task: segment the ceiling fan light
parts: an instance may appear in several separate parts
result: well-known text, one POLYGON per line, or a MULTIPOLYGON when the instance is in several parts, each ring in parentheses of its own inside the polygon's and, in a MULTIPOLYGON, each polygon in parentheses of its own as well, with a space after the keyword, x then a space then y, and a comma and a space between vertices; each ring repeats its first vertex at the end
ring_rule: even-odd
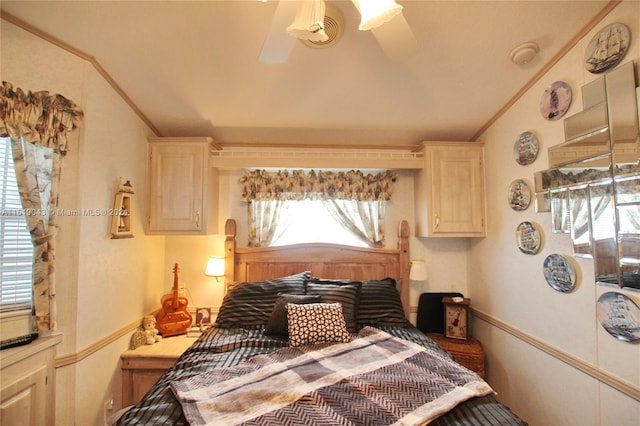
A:
POLYGON ((308 40, 318 42, 328 41, 328 37, 324 29, 325 4, 323 0, 300 0, 295 18, 292 24, 287 27, 287 33, 302 40, 308 40))
POLYGON ((360 12, 361 16, 361 21, 359 25, 359 30, 364 31, 370 30, 378 27, 389 21, 402 12, 403 6, 397 4, 395 0, 353 0, 360 12))

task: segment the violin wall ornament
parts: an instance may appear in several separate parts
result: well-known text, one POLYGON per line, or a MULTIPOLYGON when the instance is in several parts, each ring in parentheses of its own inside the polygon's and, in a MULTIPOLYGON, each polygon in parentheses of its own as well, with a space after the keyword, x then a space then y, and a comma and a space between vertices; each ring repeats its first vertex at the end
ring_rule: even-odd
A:
POLYGON ((178 276, 179 268, 177 262, 173 269, 174 277, 174 281, 171 294, 164 295, 161 300, 162 308, 156 316, 157 322, 157 327, 163 337, 171 336, 175 335, 186 334, 192 323, 192 315, 187 311, 188 300, 186 297, 179 294, 179 280, 178 276))

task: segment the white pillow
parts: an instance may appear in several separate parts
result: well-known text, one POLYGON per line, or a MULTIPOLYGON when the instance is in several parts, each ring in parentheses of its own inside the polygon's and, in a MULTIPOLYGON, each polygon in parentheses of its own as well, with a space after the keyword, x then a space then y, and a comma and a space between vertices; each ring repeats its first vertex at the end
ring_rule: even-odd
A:
POLYGON ((341 304, 339 303, 322 303, 300 304, 287 303, 289 342, 289 346, 298 346, 311 345, 319 343, 343 343, 350 342, 351 338, 346 326, 341 304))

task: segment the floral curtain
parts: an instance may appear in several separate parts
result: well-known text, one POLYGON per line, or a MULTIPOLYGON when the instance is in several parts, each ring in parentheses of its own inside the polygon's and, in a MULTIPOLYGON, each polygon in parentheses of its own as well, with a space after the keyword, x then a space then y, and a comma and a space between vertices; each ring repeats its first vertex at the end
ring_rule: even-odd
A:
POLYGON ((348 229, 362 241, 366 243, 371 247, 384 247, 384 220, 386 209, 386 201, 379 201, 335 200, 332 199, 323 201, 323 204, 331 214, 344 228, 348 229))
POLYGON ((365 174, 358 170, 343 172, 320 171, 284 170, 269 172, 265 170, 245 171, 239 182, 243 185, 242 200, 249 202, 249 246, 268 246, 276 237, 276 224, 280 232, 285 229, 285 225, 276 221, 286 216, 278 213, 285 201, 304 200, 322 200, 324 205, 336 220, 370 246, 375 247, 384 247, 384 217, 386 201, 390 200, 394 182, 398 175, 392 171, 386 171, 375 174, 365 174))
POLYGON ((272 245, 287 227, 289 223, 283 223, 283 221, 287 221, 290 216, 286 214, 287 210, 287 203, 283 200, 254 200, 248 204, 249 210, 249 220, 250 224, 249 229, 249 247, 266 247, 272 245), (275 231, 279 228, 280 232, 275 231))
POLYGON ((55 239, 57 228, 55 224, 61 161, 67 151, 68 133, 80 125, 84 115, 81 109, 71 101, 58 94, 51 95, 46 91, 33 92, 16 89, 8 82, 3 82, 0 92, 0 137, 11 137, 11 142, 19 190, 34 248, 33 280, 34 284, 34 307, 37 331, 56 330, 55 285, 55 239))
POLYGON ((391 199, 391 193, 397 174, 392 171, 386 171, 375 174, 365 174, 361 171, 355 170, 344 172, 318 171, 312 170, 306 174, 304 170, 282 170, 274 172, 264 170, 245 171, 239 182, 243 185, 242 200, 250 202, 254 200, 271 200, 334 199, 368 201, 387 201, 391 199))

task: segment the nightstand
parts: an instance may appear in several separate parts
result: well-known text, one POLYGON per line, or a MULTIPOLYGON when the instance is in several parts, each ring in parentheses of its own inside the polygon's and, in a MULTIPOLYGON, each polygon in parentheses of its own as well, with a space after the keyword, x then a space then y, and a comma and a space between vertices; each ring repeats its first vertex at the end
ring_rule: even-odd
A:
POLYGON ((144 345, 132 350, 128 350, 121 355, 122 367, 122 405, 126 406, 136 404, 156 382, 197 339, 181 335, 177 336, 167 337, 152 345, 144 345))
POLYGON ((441 334, 431 333, 427 333, 427 336, 434 340, 440 346, 450 352, 456 361, 465 367, 475 372, 483 379, 485 375, 485 354, 481 343, 476 339, 471 337, 467 340, 461 340, 446 338, 441 334))

